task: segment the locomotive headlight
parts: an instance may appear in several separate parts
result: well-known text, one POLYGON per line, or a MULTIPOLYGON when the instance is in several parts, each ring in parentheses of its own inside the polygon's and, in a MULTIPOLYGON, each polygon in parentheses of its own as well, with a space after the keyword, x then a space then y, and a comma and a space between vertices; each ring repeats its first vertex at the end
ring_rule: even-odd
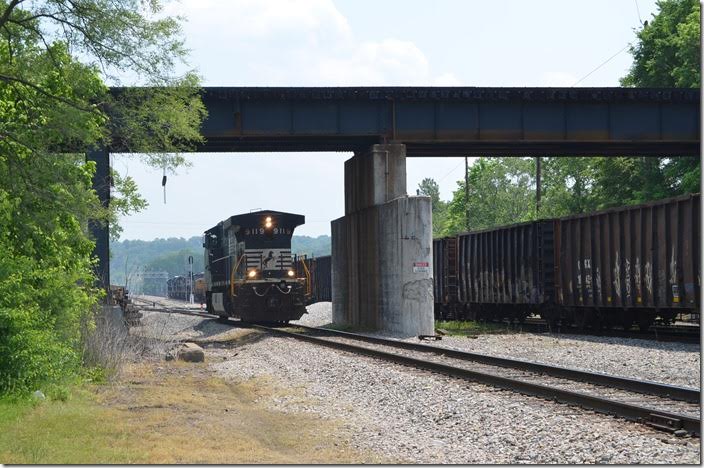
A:
POLYGON ((292 270, 289 270, 287 273, 289 277, 293 277, 295 274, 296 273, 292 270))
POLYGON ((249 278, 253 278, 256 277, 257 273, 257 271, 255 270, 250 270, 248 274, 249 278))
POLYGON ((272 218, 270 217, 266 217, 265 222, 265 227, 267 228, 271 228, 272 226, 272 218))

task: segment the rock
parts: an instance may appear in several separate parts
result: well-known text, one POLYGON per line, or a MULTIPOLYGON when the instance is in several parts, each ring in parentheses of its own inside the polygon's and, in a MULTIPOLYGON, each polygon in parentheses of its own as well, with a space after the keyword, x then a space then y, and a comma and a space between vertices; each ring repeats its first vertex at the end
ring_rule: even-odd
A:
POLYGON ((194 343, 184 343, 184 344, 178 352, 178 359, 188 362, 204 362, 204 350, 199 346, 194 343))
POLYGON ((32 397, 37 400, 45 400, 46 398, 43 392, 39 390, 35 390, 37 391, 33 392, 32 397))
POLYGON ((687 431, 683 429, 679 429, 674 432, 675 437, 676 436, 679 437, 683 437, 688 435, 688 431, 687 431))

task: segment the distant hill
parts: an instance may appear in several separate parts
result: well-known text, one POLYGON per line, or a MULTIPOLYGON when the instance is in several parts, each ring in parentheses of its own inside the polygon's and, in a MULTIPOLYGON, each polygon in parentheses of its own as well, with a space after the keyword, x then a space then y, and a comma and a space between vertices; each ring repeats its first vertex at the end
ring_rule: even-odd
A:
MULTIPOLYGON (((200 272, 204 270, 204 259, 201 236, 194 236, 188 239, 182 238, 155 239, 151 241, 129 240, 114 242, 110 243, 111 257, 110 266, 111 284, 124 285, 126 278, 131 276, 143 266, 148 270, 167 271, 169 276, 184 275, 188 270, 188 255, 193 256, 193 272, 200 272)), ((293 235, 292 240, 292 254, 319 256, 330 255, 331 249, 331 237, 326 235, 315 237, 293 235)))

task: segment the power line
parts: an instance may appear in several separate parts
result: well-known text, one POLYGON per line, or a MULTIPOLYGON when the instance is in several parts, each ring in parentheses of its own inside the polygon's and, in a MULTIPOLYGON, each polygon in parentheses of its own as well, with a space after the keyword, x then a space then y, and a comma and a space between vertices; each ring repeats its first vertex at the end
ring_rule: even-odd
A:
POLYGON ((574 87, 581 82, 587 78, 592 74, 598 70, 629 47, 629 43, 627 45, 603 62, 594 69, 591 71, 586 75, 573 84, 571 87, 574 87))
POLYGON ((465 161, 462 161, 450 171, 437 181, 438 183, 447 177, 457 169, 465 161))
POLYGON ((639 9, 638 2, 639 1, 635 0, 634 1, 636 8, 639 21, 642 26, 643 22, 640 13, 639 9))

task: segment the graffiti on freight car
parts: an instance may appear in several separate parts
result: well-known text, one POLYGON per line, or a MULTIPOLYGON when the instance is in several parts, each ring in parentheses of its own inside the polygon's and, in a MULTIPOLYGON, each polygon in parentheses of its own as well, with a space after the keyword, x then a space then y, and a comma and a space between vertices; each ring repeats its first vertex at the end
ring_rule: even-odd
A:
POLYGON ((621 295, 620 272, 620 255, 619 251, 616 251, 616 255, 614 267, 613 271, 614 281, 613 279, 614 290, 616 294, 620 299, 621 295))
POLYGON ((626 258, 625 261, 625 281, 626 295, 626 299, 630 300, 631 296, 631 266, 630 259, 626 258))
POLYGON ((652 266, 650 262, 646 262, 645 267, 645 282, 647 291, 650 296, 654 295, 653 294, 653 285, 652 266))
POLYGON ((677 262, 675 254, 675 248, 673 244, 672 251, 672 252, 670 264, 670 283, 673 285, 677 284, 676 270, 677 268, 677 262))
POLYGON ((584 259, 585 279, 585 292, 587 298, 592 298, 592 282, 591 263, 591 259, 584 259))
POLYGON ((599 267, 596 267, 596 286, 595 284, 596 289, 597 297, 601 298, 602 291, 601 286, 601 276, 599 267))
POLYGON ((641 303, 642 302, 641 269, 640 257, 636 257, 635 266, 635 270, 634 275, 636 287, 636 302, 641 303))

